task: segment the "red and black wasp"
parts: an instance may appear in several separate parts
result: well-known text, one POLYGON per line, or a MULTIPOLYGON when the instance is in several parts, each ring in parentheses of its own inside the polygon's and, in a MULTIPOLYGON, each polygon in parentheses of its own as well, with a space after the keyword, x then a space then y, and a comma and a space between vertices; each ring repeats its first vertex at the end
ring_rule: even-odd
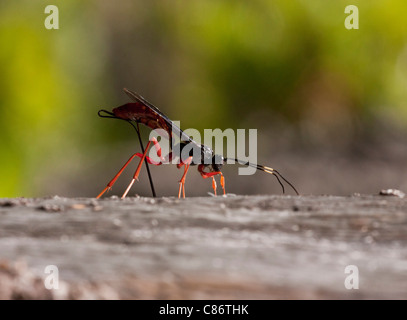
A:
MULTIPOLYGON (((186 175, 191 165, 198 165, 198 171, 203 178, 212 178, 212 187, 216 196, 216 186, 215 175, 220 175, 220 183, 225 196, 225 180, 221 171, 222 167, 228 160, 228 158, 214 154, 213 150, 207 146, 196 142, 186 134, 155 106, 150 103, 141 96, 127 89, 124 89, 125 93, 134 101, 115 108, 111 112, 104 110, 100 110, 97 114, 101 117, 124 120, 131 124, 137 131, 141 148, 143 153, 134 153, 97 197, 98 199, 108 190, 110 190, 118 178, 130 162, 136 157, 142 158, 133 176, 133 178, 123 195, 121 199, 125 198, 133 184, 138 178, 143 162, 147 162, 146 165, 153 195, 155 197, 155 192, 150 173, 147 164, 158 165, 171 161, 177 157, 176 163, 178 168, 184 167, 184 172, 179 183, 178 198, 181 198, 181 191, 184 199, 185 197, 185 183, 186 175), (163 157, 159 143, 154 137, 150 139, 145 149, 144 148, 141 140, 139 128, 139 122, 152 129, 162 129, 167 132, 170 143, 171 152, 165 157, 163 157), (159 162, 153 161, 147 154, 152 142, 155 146, 159 162), (172 146, 172 140, 174 134, 182 141, 176 146, 172 146), (188 145, 186 156, 180 156, 188 145), (176 155, 172 150, 177 149, 176 155)), ((284 186, 280 179, 284 181, 295 191, 297 195, 299 194, 295 187, 276 170, 272 168, 237 159, 230 159, 242 165, 249 166, 261 171, 274 175, 285 192, 284 186)))

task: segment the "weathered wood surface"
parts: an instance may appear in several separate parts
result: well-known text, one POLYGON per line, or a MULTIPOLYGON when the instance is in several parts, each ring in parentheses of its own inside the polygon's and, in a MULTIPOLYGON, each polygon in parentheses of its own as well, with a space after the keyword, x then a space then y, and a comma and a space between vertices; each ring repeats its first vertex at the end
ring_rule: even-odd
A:
POLYGON ((0 199, 0 298, 113 299, 120 298, 143 299, 256 299, 316 299, 407 298, 407 199, 381 196, 360 196, 344 197, 322 196, 230 196, 213 198, 189 198, 182 200, 171 198, 129 198, 122 201, 116 197, 99 200, 84 198, 70 199, 57 197, 45 199, 0 199), (44 286, 46 265, 57 265, 60 281, 58 290, 47 290, 44 286), (344 287, 345 269, 350 264, 359 268, 359 289, 349 290, 344 287))

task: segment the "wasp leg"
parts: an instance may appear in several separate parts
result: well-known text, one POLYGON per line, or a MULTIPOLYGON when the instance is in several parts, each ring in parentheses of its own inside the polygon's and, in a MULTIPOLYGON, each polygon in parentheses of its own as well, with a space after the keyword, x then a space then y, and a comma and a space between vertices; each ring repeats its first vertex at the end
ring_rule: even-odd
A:
POLYGON ((135 157, 139 155, 138 153, 134 154, 129 158, 129 159, 123 166, 119 171, 107 185, 102 191, 96 198, 98 199, 99 198, 108 190, 110 190, 116 181, 128 165, 135 157))
MULTIPOLYGON (((161 148, 156 138, 152 138, 151 140, 156 148, 157 154, 160 158, 161 162, 155 162, 148 157, 140 153, 136 153, 132 155, 129 159, 123 166, 120 170, 96 198, 100 198, 107 190, 110 190, 116 181, 128 165, 136 156, 141 158, 145 157, 147 162, 154 165, 160 165, 167 160, 161 156, 161 148)), ((144 153, 145 154, 146 154, 150 144, 150 141, 144 153)), ((139 173, 139 169, 138 171, 136 171, 137 175, 136 180, 137 178, 139 173)), ((141 166, 142 161, 141 161, 138 169, 142 167, 141 166)), ((133 183, 135 182, 133 180, 130 186, 130 188, 133 183)), ((172 154, 167 157, 172 158, 172 154)), ((128 191, 128 189, 124 196, 124 198, 128 191)))
POLYGON ((180 198, 181 194, 181 190, 182 190, 183 198, 185 198, 185 183, 186 175, 189 169, 190 165, 192 161, 192 157, 190 157, 184 162, 182 162, 177 165, 178 168, 181 168, 185 164, 184 173, 179 183, 180 183, 179 188, 178 198, 180 198))
POLYGON ((217 187, 217 186, 214 176, 212 176, 212 187, 214 191, 214 195, 217 196, 217 191, 216 193, 217 187))
POLYGON ((220 173, 220 183, 223 190, 223 195, 226 195, 225 188, 225 179, 222 173, 220 173))
POLYGON ((151 141, 149 141, 142 156, 138 166, 133 176, 133 178, 128 186, 125 191, 121 198, 122 199, 124 199, 127 195, 130 189, 136 180, 138 180, 138 177, 143 163, 146 157, 148 151, 151 144, 151 141))
POLYGON ((154 136, 148 143, 146 147, 145 151, 143 154, 137 153, 134 155, 141 158, 140 162, 133 176, 133 178, 126 190, 120 199, 124 199, 127 195, 130 189, 134 183, 138 178, 143 162, 146 161, 151 164, 156 165, 158 166, 172 158, 172 153, 168 154, 166 159, 162 156, 161 152, 161 148, 158 142, 154 136), (152 141, 156 149, 157 154, 160 158, 160 162, 155 162, 150 158, 146 156, 148 151, 151 144, 152 141))
POLYGON ((212 184, 212 188, 213 186, 215 196, 217 195, 216 190, 216 182, 214 178, 215 175, 219 175, 221 176, 220 181, 221 186, 222 186, 224 196, 226 194, 225 191, 225 180, 223 175, 222 172, 207 172, 203 171, 205 167, 203 166, 205 165, 199 165, 198 168, 199 173, 201 174, 202 178, 206 179, 207 178, 211 178, 213 179, 212 184))

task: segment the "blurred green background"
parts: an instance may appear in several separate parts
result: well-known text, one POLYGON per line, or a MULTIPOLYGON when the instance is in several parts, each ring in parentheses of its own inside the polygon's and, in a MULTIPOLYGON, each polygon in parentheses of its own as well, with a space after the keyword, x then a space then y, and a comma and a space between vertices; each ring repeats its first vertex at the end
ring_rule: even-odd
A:
MULTIPOLYGON (((407 6, 406 0, 334 1, 315 0, 189 1, 138 1, 78 0, 46 2, 34 0, 3 0, 0 5, 0 197, 61 195, 66 196, 96 196, 133 152, 139 151, 135 131, 124 122, 98 118, 97 111, 102 108, 109 110, 129 101, 121 88, 126 87, 140 93, 174 120, 180 120, 182 128, 221 128, 258 128, 258 158, 260 163, 278 168, 305 194, 333 194, 376 193, 384 187, 407 189, 406 161, 407 85, 407 6), (59 30, 47 30, 44 26, 46 4, 58 5, 59 12, 59 30), (344 8, 351 3, 359 7, 359 30, 346 30, 344 8)), ((228 193, 281 193, 273 177, 261 173, 251 176, 237 176, 237 166, 229 166, 224 169, 228 193)), ((181 172, 174 166, 151 167, 158 195, 176 195, 181 172)), ((194 169, 188 174, 187 195, 204 195, 211 190, 209 181, 202 180, 194 169)), ((136 164, 132 164, 110 194, 121 194, 129 181, 136 164)), ((145 171, 130 194, 150 195, 145 171)), ((143 127, 146 138, 149 130, 143 127)))

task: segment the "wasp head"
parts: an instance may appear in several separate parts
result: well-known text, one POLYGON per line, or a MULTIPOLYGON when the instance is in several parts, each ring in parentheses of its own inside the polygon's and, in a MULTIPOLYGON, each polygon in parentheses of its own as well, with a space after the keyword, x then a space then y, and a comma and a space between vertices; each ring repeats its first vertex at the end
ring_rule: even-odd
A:
POLYGON ((218 172, 220 172, 222 168, 223 164, 225 161, 224 157, 222 155, 218 155, 214 154, 212 158, 212 167, 213 171, 218 172))

